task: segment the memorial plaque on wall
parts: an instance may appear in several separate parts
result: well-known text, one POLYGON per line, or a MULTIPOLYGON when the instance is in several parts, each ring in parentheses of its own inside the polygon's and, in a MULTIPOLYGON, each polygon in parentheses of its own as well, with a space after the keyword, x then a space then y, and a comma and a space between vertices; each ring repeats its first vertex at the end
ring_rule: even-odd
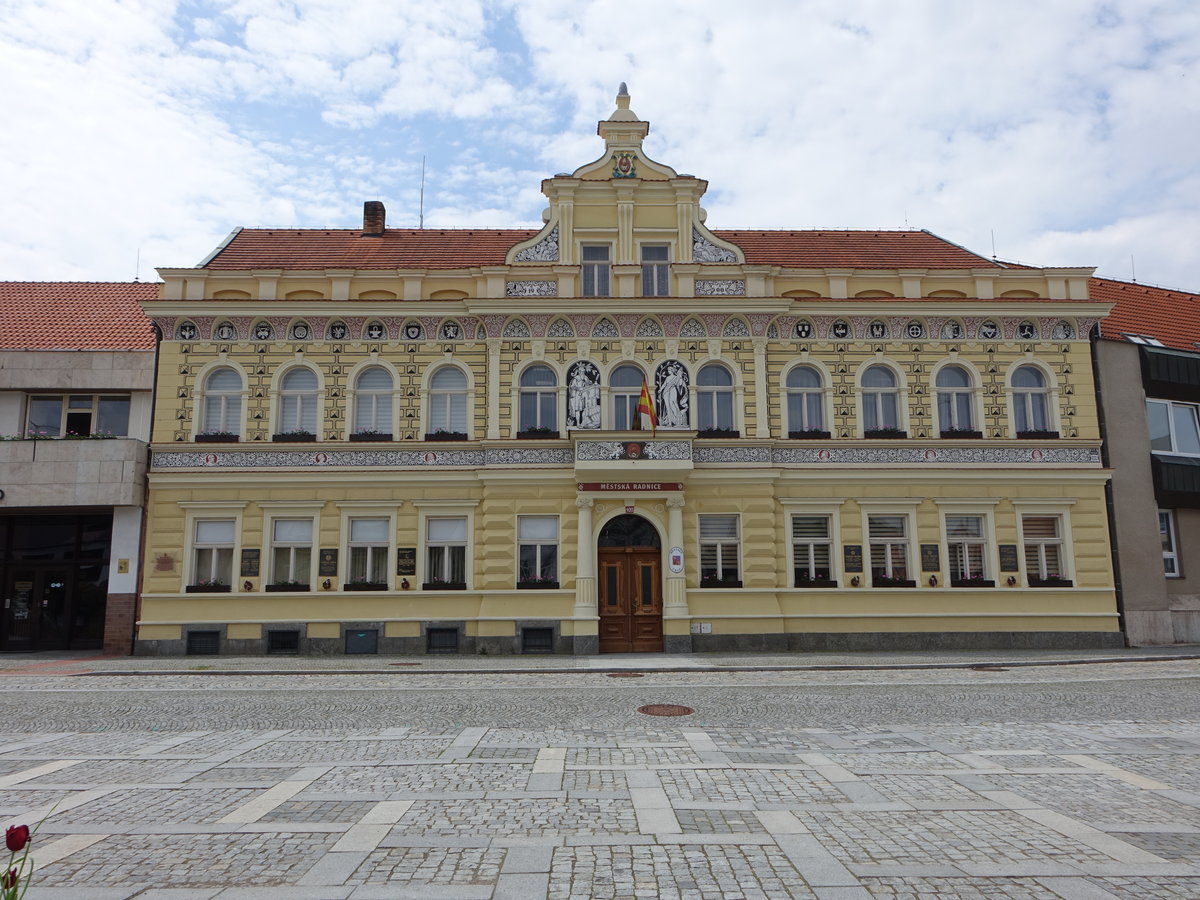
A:
POLYGON ((1000 571, 1005 572, 1019 572, 1018 551, 1017 545, 1011 544, 1002 544, 998 546, 999 556, 1000 571))
POLYGON ((243 548, 241 552, 241 558, 240 575, 244 577, 257 577, 260 573, 260 557, 261 551, 258 549, 247 549, 243 548))
POLYGON ((319 552, 319 567, 318 572, 319 576, 336 576, 337 572, 338 553, 338 549, 321 549, 319 552))
POLYGON ((935 572, 940 571, 940 562, 939 545, 935 544, 920 544, 922 572, 935 572))
POLYGON ((863 572, 862 545, 844 545, 843 551, 844 557, 844 565, 843 567, 846 572, 863 572))
POLYGON ((415 576, 416 572, 416 548, 412 547, 399 547, 397 550, 397 567, 396 574, 403 576, 415 576))

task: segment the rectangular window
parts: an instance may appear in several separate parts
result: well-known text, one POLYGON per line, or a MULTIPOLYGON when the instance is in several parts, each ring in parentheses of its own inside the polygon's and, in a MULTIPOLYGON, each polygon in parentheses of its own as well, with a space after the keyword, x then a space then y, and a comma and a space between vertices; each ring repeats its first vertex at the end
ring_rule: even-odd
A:
POLYGON ((1147 400, 1147 421, 1152 450, 1182 454, 1200 455, 1200 430, 1198 426, 1197 405, 1185 403, 1174 403, 1157 400, 1147 400))
POLYGON ((426 523, 427 563, 426 579, 429 583, 440 584, 466 584, 466 561, 467 519, 463 517, 429 518, 426 523))
POLYGON ((794 583, 797 588, 817 583, 828 583, 832 582, 831 553, 831 521, 828 515, 794 515, 792 519, 792 534, 794 569, 794 583))
POLYGON ((29 400, 25 432, 47 437, 78 436, 92 435, 120 437, 127 436, 130 411, 130 397, 126 395, 71 395, 67 396, 32 396, 29 400))
POLYGON ((388 519, 356 518, 349 521, 349 582, 353 584, 385 584, 388 580, 389 537, 390 528, 388 519))
POLYGON ((1171 578, 1178 578, 1181 574, 1179 569, 1174 511, 1170 510, 1159 510, 1158 515, 1160 536, 1162 549, 1164 575, 1171 578))
POLYGON ((872 576, 874 584, 909 580, 907 517, 903 515, 869 515, 868 522, 872 576))
POLYGON ((558 516, 518 516, 519 583, 537 583, 558 582, 558 516))
POLYGON ((275 519, 272 524, 272 581, 277 584, 308 584, 310 580, 313 525, 313 519, 275 519))
POLYGON ((1031 581, 1057 581, 1067 579, 1063 570, 1062 523, 1059 515, 1024 515, 1022 519, 1026 572, 1031 581))
POLYGON ((986 580, 986 546, 984 517, 973 515, 946 515, 945 520, 949 572, 951 583, 960 582, 968 583, 986 580))
POLYGON ((701 585, 740 582, 739 569, 739 517, 735 515, 700 515, 699 521, 701 585))
POLYGON ((605 297, 610 296, 610 248, 606 245, 582 246, 582 275, 583 279, 582 294, 586 297, 605 297))
POLYGON ((233 554, 235 539, 235 521, 231 519, 202 519, 194 522, 192 585, 231 585, 233 554))
POLYGON ((643 245, 641 249, 642 267, 642 293, 644 297, 669 296, 669 265, 668 261, 669 247, 661 245, 643 245))

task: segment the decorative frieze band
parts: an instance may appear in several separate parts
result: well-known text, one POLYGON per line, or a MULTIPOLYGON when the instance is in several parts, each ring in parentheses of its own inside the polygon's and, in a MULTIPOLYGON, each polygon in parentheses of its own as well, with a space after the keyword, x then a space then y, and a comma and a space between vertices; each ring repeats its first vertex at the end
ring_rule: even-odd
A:
POLYGON ((520 297, 524 296, 547 297, 557 296, 557 282, 545 280, 522 280, 520 281, 507 281, 506 286, 506 296, 513 296, 520 297))
POLYGON ((575 458, 579 461, 606 461, 644 458, 652 460, 686 461, 691 459, 691 442, 683 440, 638 440, 634 441, 577 441, 575 458))
POLYGON ((741 279, 696 279, 695 284, 695 295, 700 296, 745 296, 745 281, 741 279))

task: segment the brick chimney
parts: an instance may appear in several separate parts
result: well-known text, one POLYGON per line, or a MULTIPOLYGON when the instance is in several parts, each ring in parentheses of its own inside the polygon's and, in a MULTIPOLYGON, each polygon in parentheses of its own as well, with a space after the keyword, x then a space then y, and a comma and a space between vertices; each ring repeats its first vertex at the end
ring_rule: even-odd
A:
POLYGON ((363 209, 363 224, 362 237, 376 237, 383 236, 385 229, 385 222, 386 212, 384 204, 379 201, 365 201, 363 209))

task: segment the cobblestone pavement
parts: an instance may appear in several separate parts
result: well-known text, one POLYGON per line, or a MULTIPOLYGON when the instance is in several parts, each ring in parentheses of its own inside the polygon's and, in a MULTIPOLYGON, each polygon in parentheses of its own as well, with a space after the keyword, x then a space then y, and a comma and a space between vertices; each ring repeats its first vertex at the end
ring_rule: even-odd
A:
POLYGON ((338 669, 331 661, 211 660, 214 669, 195 669, 196 660, 3 659, 0 668, 0 824, 43 822, 36 837, 33 900, 234 900, 238 898, 492 900, 631 898, 1015 898, 1078 900, 1200 898, 1200 658, 1047 665, 1051 656, 1008 655, 985 669, 927 667, 957 661, 910 655, 911 668, 803 669, 708 664, 691 671, 660 671, 655 659, 642 659, 633 678, 610 679, 601 665, 450 664, 442 673, 389 671, 383 658, 338 669), (691 715, 665 718, 640 713, 647 703, 693 707, 691 715))

